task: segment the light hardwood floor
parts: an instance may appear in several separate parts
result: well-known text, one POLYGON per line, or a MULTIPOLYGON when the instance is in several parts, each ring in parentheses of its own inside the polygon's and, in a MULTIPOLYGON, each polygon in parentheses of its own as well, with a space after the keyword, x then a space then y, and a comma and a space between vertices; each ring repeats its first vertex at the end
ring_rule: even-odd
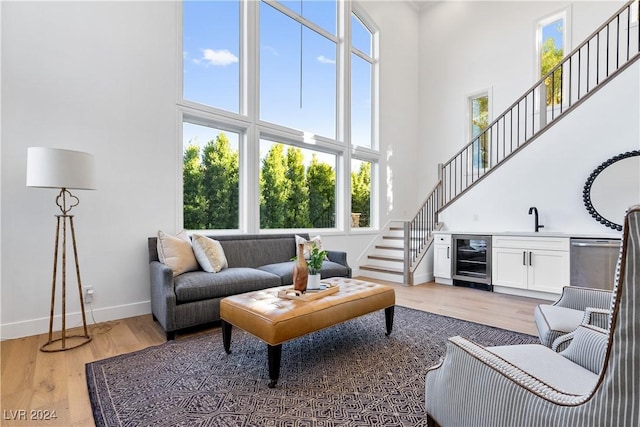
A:
MULTIPOLYGON (((61 353, 42 353, 38 348, 48 340, 46 334, 0 342, 1 367, 0 398, 2 415, 0 426, 94 426, 85 377, 85 364, 94 361, 160 344, 165 341, 164 333, 150 315, 142 316, 90 325, 91 342, 84 346, 61 353), (31 418, 54 413, 57 418, 46 421, 31 418)), ((540 300, 505 295, 467 288, 446 286, 429 283, 410 287, 389 283, 396 288, 396 304, 408 307, 535 335, 536 331, 533 321, 533 310, 540 300)), ((202 328, 177 335, 177 340, 198 334, 205 334, 213 328, 202 328)))

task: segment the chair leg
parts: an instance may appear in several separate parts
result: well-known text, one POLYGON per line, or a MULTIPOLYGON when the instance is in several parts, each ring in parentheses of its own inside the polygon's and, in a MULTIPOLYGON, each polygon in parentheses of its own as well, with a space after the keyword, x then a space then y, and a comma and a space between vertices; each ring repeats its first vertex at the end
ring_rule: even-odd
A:
POLYGON ((166 337, 167 341, 170 341, 175 339, 175 331, 171 331, 166 333, 166 337))

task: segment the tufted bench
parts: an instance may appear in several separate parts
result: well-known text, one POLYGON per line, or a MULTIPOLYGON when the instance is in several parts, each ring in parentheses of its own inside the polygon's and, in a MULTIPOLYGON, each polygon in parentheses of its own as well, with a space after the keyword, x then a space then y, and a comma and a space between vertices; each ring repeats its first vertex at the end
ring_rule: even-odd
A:
POLYGON ((268 359, 270 382, 268 387, 274 388, 279 377, 282 343, 293 339, 381 309, 385 309, 386 335, 390 334, 392 329, 395 300, 395 291, 390 286, 345 278, 330 278, 322 281, 339 285, 339 291, 315 300, 305 301, 278 298, 278 291, 288 287, 278 287, 231 296, 220 300, 220 315, 222 322, 223 344, 226 352, 230 354, 231 335, 232 325, 250 333, 268 344, 268 359))

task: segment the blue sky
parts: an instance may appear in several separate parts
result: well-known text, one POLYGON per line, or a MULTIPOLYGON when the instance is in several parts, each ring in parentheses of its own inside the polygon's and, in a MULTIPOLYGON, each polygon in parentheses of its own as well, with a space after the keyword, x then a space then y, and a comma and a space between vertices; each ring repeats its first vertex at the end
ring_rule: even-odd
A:
POLYGON ((549 38, 553 38, 555 43, 555 48, 563 48, 563 39, 562 18, 547 25, 542 28, 542 40, 543 42, 549 38))
MULTIPOLYGON (((262 1, 259 10, 261 22, 259 38, 260 70, 260 119, 335 139, 336 117, 336 44, 331 40, 299 24, 262 1)), ((240 15, 238 2, 232 1, 198 2, 184 2, 184 37, 183 44, 184 66, 184 98, 234 112, 239 113, 240 67, 240 15)), ((352 82, 352 115, 354 120, 353 141, 370 141, 370 80, 358 79, 352 82)), ((332 34, 336 33, 336 11, 334 2, 293 0, 279 2, 332 34)), ((361 24, 353 21, 353 45, 370 55, 371 45, 370 35, 361 24)), ((362 60, 353 58, 353 68, 363 75, 371 74, 369 64, 362 60)), ((185 142, 193 137, 200 127, 185 126, 185 142)))

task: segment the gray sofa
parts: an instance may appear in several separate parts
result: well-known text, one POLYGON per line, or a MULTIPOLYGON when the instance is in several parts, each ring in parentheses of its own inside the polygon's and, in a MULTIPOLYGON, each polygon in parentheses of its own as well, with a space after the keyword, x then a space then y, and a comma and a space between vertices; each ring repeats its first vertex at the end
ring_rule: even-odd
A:
MULTIPOLYGON (((235 235, 207 236, 220 242, 228 262, 228 267, 216 273, 209 273, 201 270, 184 273, 174 277, 171 268, 159 261, 157 250, 157 237, 148 237, 152 314, 166 332, 168 340, 174 339, 177 330, 220 320, 219 313, 219 301, 223 298, 231 295, 273 287, 292 284, 293 258, 296 254, 295 234, 279 234, 277 235, 235 235)), ((328 260, 324 261, 320 273, 322 278, 333 277, 351 277, 352 271, 347 262, 346 252, 328 251, 328 260)), ((309 239, 308 234, 298 233, 299 236, 309 239)))

